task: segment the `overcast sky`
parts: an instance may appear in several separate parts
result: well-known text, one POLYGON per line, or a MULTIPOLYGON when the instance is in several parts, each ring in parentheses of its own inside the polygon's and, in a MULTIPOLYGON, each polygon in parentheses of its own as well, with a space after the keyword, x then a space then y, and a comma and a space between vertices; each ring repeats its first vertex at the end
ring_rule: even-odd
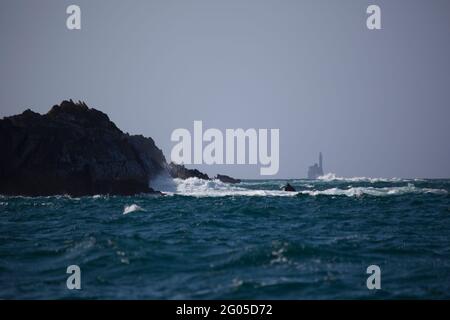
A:
MULTIPOLYGON (((204 128, 280 128, 280 169, 277 178, 306 177, 307 166, 317 161, 319 150, 324 153, 324 170, 342 176, 398 177, 450 177, 450 0, 395 1, 241 0, 80 1, 41 1, 1 0, 0 5, 0 117, 21 113, 26 107, 42 114, 64 99, 84 100, 88 105, 104 112, 125 132, 153 137, 168 159, 173 145, 169 137, 175 128, 193 129, 193 120, 202 120, 204 128), (71 4, 80 5, 82 13, 82 30, 72 32, 66 28, 66 7, 71 4), (381 7, 382 30, 369 31, 366 27, 366 7, 374 3, 381 7)), ((197 166, 211 175, 219 172, 245 178, 259 178, 259 166, 233 165, 229 166, 197 166)))

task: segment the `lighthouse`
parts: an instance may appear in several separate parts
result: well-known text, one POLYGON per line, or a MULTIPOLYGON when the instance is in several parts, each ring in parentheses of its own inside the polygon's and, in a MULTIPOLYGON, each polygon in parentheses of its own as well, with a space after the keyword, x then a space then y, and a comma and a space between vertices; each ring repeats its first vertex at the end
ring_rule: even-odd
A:
POLYGON ((322 154, 323 153, 319 152, 319 169, 322 174, 320 175, 323 175, 323 159, 322 154))
POLYGON ((321 152, 319 152, 319 164, 316 163, 308 168, 308 179, 316 179, 319 177, 324 175, 323 170, 323 157, 321 152))

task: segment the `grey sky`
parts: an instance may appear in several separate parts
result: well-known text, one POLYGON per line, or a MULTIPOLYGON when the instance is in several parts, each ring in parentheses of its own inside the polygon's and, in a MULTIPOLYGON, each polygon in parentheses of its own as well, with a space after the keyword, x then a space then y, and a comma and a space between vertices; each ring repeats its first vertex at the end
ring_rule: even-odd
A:
MULTIPOLYGON (((323 151, 325 171, 342 176, 403 177, 450 177, 450 0, 394 1, 209 0, 111 1, 41 1, 2 0, 0 4, 0 117, 15 114, 29 108, 44 114, 52 105, 69 98, 84 100, 89 105, 105 112, 124 131, 153 137, 168 159, 173 145, 169 137, 175 128, 192 128, 194 120, 202 120, 205 128, 280 128, 280 169, 277 177, 305 177, 308 166, 317 160, 318 152, 323 151), (370 31, 366 28, 366 9, 369 4, 378 4, 382 11, 382 30, 370 31), (78 4, 82 11, 82 31, 66 30, 66 6, 78 4)), ((259 166, 196 166, 212 175, 218 172, 246 178, 259 177, 259 166)))

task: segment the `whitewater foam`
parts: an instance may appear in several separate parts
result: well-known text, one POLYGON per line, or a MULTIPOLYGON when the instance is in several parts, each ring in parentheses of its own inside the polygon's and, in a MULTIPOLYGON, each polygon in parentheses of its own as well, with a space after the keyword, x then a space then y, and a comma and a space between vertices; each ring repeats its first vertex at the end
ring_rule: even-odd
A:
POLYGON ((170 181, 164 181, 164 179, 159 179, 155 181, 152 181, 151 186, 155 189, 160 191, 168 195, 180 195, 198 197, 212 197, 235 196, 295 196, 296 192, 290 192, 278 190, 255 190, 242 187, 237 185, 225 183, 217 179, 211 180, 205 180, 194 177, 183 180, 177 178, 170 181))
POLYGON ((173 179, 177 186, 177 194, 199 197, 241 196, 294 196, 296 193, 278 190, 254 190, 245 188, 235 185, 224 183, 219 180, 204 180, 196 178, 190 178, 185 180, 179 179, 173 179))
POLYGON ((131 213, 131 212, 140 211, 144 211, 144 209, 139 206, 135 204, 130 204, 132 205, 126 205, 124 208, 123 214, 125 215, 131 213))
POLYGON ((298 193, 303 194, 314 196, 320 195, 339 196, 343 195, 345 196, 352 197, 356 196, 356 197, 364 195, 379 196, 400 195, 412 193, 417 194, 423 193, 424 194, 430 193, 435 194, 448 194, 448 191, 443 189, 419 188, 410 183, 406 186, 400 187, 385 187, 381 188, 367 187, 351 187, 347 189, 333 188, 328 189, 324 190, 303 190, 298 193))
POLYGON ((372 183, 381 182, 393 182, 408 181, 412 181, 408 179, 392 178, 382 178, 360 177, 340 177, 338 176, 334 173, 328 173, 324 175, 319 177, 318 177, 317 181, 318 180, 326 182, 340 181, 357 182, 368 182, 372 183))
MULTIPOLYGON (((292 192, 276 190, 286 183, 286 181, 278 180, 269 181, 265 180, 258 184, 258 181, 243 182, 239 184, 228 184, 216 179, 214 180, 205 180, 197 178, 179 179, 173 179, 164 177, 151 182, 151 185, 154 189, 159 190, 168 195, 178 195, 198 197, 250 196, 263 196, 286 197, 292 197, 300 194, 303 195, 316 196, 320 195, 357 197, 362 195, 381 196, 401 195, 410 193, 419 194, 431 193, 432 194, 448 194, 448 191, 443 189, 419 188, 410 182, 405 186, 379 187, 374 187, 370 186, 366 187, 362 186, 354 187, 350 184, 347 189, 334 187, 326 189, 318 189, 314 183, 305 184, 304 182, 299 184, 295 183, 295 187, 298 191, 292 192)), ((374 182, 367 180, 368 178, 350 178, 359 180, 350 180, 349 182, 361 181, 361 179, 366 179, 365 182, 374 182)), ((407 182, 407 180, 397 180, 401 182, 407 182)))

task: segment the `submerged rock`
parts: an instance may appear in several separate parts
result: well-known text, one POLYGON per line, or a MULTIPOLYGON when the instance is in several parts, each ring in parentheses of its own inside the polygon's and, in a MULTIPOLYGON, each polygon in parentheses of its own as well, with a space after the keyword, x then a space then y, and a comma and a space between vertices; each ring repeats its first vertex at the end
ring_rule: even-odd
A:
POLYGON ((0 122, 0 194, 34 196, 64 194, 76 196, 106 194, 130 195, 140 193, 156 193, 149 186, 149 180, 167 167, 163 152, 157 147, 152 139, 141 136, 134 136, 123 133, 103 112, 90 108, 83 102, 76 103, 70 100, 54 106, 48 113, 43 115, 27 110, 19 115, 3 118, 0 122))

